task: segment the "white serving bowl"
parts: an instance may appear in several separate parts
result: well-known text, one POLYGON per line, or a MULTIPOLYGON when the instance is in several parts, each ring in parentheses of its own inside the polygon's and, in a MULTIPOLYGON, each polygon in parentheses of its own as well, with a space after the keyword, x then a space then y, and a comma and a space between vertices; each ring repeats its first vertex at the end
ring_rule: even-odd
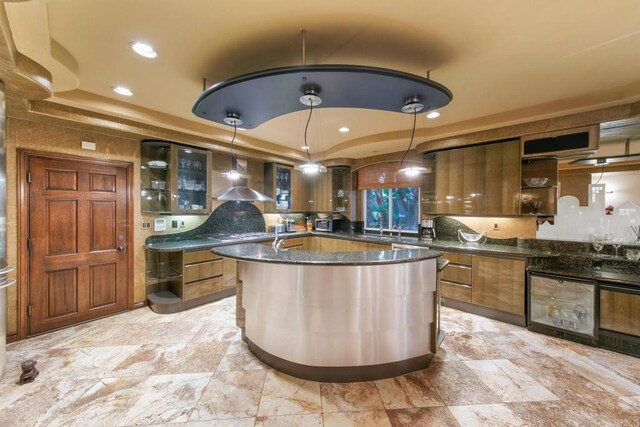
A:
POLYGON ((527 186, 532 187, 541 187, 545 186, 548 180, 548 178, 544 177, 538 177, 534 178, 525 178, 524 180, 527 186))

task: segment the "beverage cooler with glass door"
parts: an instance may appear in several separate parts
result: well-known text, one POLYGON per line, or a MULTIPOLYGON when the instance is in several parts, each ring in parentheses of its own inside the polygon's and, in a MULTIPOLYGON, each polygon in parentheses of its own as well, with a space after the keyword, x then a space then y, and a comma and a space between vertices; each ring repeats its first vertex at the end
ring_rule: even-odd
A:
POLYGON ((597 307, 596 303, 597 287, 595 281, 581 280, 561 276, 557 276, 535 273, 529 273, 527 325, 529 330, 555 336, 590 345, 595 345, 597 341, 597 307))

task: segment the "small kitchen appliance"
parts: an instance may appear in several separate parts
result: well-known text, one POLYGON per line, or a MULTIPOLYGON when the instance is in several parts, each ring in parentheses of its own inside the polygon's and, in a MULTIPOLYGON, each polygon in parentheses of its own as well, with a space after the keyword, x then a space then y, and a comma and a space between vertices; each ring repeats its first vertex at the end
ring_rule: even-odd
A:
POLYGON ((292 219, 285 219, 284 221, 283 219, 284 231, 287 232, 295 232, 295 221, 292 219))
POLYGON ((421 220, 420 235, 421 238, 427 240, 436 240, 435 221, 432 219, 421 220))
POLYGON ((316 231, 336 232, 341 229, 341 219, 333 218, 319 218, 315 220, 315 227, 316 231))

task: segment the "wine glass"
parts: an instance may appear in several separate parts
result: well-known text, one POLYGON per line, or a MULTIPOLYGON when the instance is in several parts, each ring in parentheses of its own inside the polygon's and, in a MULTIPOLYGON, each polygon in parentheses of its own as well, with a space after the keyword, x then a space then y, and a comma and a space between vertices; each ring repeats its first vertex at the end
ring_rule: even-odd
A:
POLYGON ((618 257, 620 247, 621 247, 624 240, 622 237, 616 236, 611 241, 612 244, 615 250, 615 257, 618 257))
POLYGON ((600 252, 603 248, 604 239, 604 235, 601 233, 593 233, 592 238, 592 245, 594 249, 597 253, 597 257, 601 256, 600 255, 600 252))

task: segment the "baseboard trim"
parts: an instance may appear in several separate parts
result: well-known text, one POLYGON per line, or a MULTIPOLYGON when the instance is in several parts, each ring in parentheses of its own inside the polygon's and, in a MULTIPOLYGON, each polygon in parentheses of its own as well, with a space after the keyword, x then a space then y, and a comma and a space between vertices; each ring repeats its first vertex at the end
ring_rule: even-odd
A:
POLYGON ((322 382, 329 382, 338 383, 371 381, 395 377, 427 368, 435 355, 430 353, 404 360, 376 365, 336 367, 314 366, 300 364, 280 358, 265 351, 254 343, 243 334, 243 339, 247 344, 250 351, 259 359, 267 365, 272 367, 283 373, 299 378, 322 382))
POLYGON ((526 326, 526 317, 523 315, 519 315, 505 312, 481 306, 460 301, 449 298, 444 298, 444 301, 442 305, 448 307, 478 315, 511 324, 524 327, 526 326))
POLYGON ((133 306, 133 310, 134 309, 142 308, 147 306, 147 302, 146 299, 142 301, 140 301, 134 302, 133 306))
POLYGON ((10 343, 18 341, 18 337, 17 333, 15 334, 7 335, 6 340, 7 343, 10 343))

